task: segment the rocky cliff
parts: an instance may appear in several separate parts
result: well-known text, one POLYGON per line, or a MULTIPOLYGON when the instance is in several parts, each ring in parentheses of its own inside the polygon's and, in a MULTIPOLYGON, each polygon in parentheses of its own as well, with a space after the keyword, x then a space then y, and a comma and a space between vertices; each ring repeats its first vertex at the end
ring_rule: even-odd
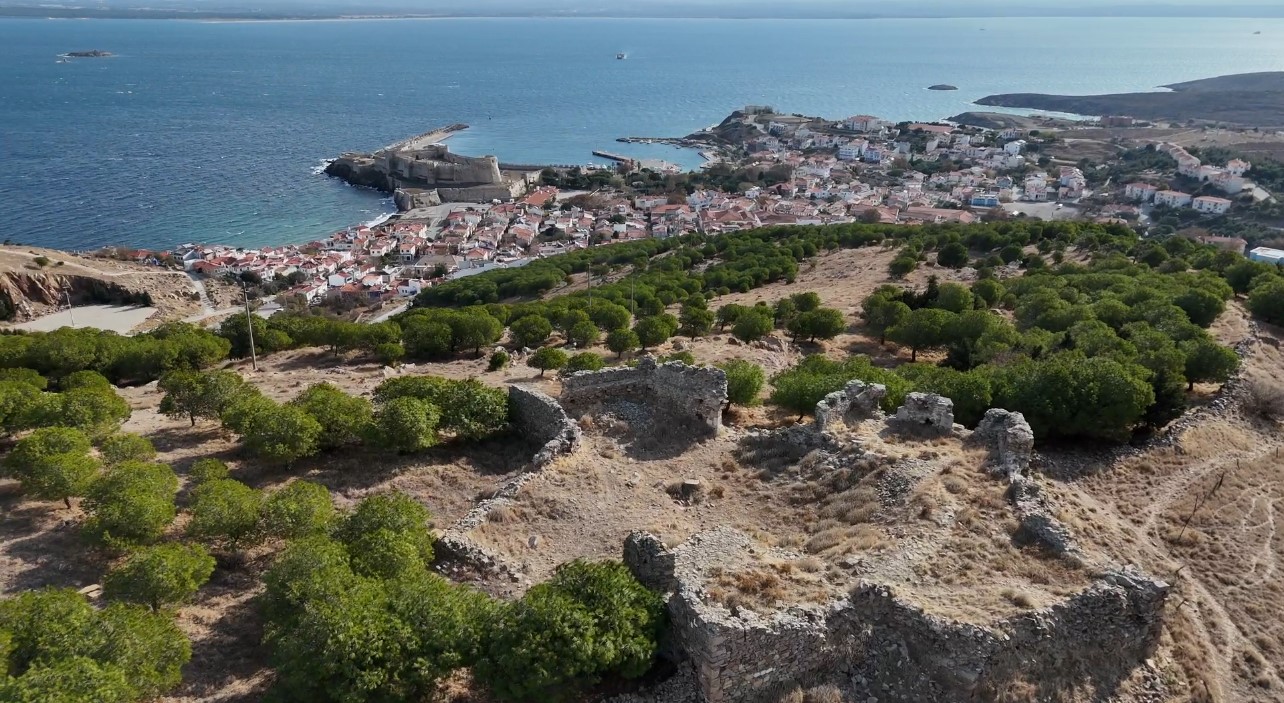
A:
POLYGON ((149 305, 153 303, 150 293, 146 290, 129 288, 120 284, 86 276, 56 273, 30 273, 6 272, 0 274, 0 320, 11 321, 24 321, 66 304, 68 297, 73 305, 104 304, 149 305))

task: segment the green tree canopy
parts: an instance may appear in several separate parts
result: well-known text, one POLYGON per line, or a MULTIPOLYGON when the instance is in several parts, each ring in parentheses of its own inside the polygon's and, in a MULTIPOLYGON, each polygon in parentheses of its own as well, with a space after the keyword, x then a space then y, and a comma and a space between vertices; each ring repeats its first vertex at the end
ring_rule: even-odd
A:
POLYGON ((84 504, 90 516, 86 527, 88 531, 109 545, 120 547, 154 542, 160 538, 177 513, 175 498, 178 488, 178 478, 170 467, 163 464, 127 461, 113 467, 94 483, 84 504))
POLYGON ((514 344, 520 347, 532 348, 542 346, 551 334, 553 329, 551 324, 545 317, 533 314, 521 318, 511 324, 510 329, 514 344))
POLYGON ((262 527, 266 534, 285 539, 292 539, 325 534, 333 522, 335 511, 329 491, 322 485, 308 481, 299 480, 269 494, 264 502, 261 515, 262 527))
POLYGON ((360 443, 369 431, 373 420, 373 407, 370 401, 362 397, 349 395, 334 385, 327 383, 318 383, 308 388, 290 404, 300 409, 317 422, 322 430, 317 442, 322 449, 333 449, 360 443))
POLYGON ((232 371, 209 371, 205 372, 177 371, 164 375, 158 383, 158 388, 165 393, 160 405, 160 412, 174 418, 188 417, 194 427, 197 418, 218 419, 233 405, 251 395, 257 395, 257 391, 238 374, 232 371))
POLYGON ((402 453, 413 453, 422 451, 436 445, 439 441, 437 429, 441 421, 441 414, 437 406, 415 397, 395 397, 382 404, 374 417, 381 446, 402 453))
POLYGON ((147 462, 156 456, 156 449, 149 440, 136 434, 124 433, 117 433, 106 438, 99 447, 103 461, 110 467, 128 461, 147 462))
POLYGON ((223 545, 233 550, 253 544, 261 538, 260 524, 264 501, 262 493, 235 480, 227 479, 214 479, 198 485, 191 493, 190 518, 187 529, 189 535, 204 542, 223 545))
POLYGON ((921 308, 912 311, 901 323, 887 331, 887 337, 896 343, 911 348, 911 361, 917 361, 917 351, 942 345, 946 342, 945 332, 948 326, 955 318, 954 314, 947 311, 933 308, 921 308))
POLYGON ((540 370, 541 378, 547 370, 557 370, 566 366, 568 362, 568 356, 563 350, 553 347, 544 347, 531 354, 527 361, 527 365, 540 370))
POLYGON ((765 374, 761 367, 751 362, 739 359, 735 359, 719 365, 726 374, 728 386, 728 399, 730 403, 742 406, 750 406, 758 404, 761 391, 765 383, 765 374))
POLYGON ((638 348, 640 343, 637 333, 630 329, 619 329, 609 332, 607 339, 607 347, 619 357, 638 348))
POLYGON ((61 500, 70 508, 70 498, 85 495, 98 473, 100 463, 89 455, 90 439, 80 430, 64 427, 50 427, 35 430, 32 434, 19 441, 4 462, 6 472, 21 482, 24 492, 34 498, 45 500, 61 500))
POLYGON ((146 605, 155 610, 188 602, 209 579, 215 568, 215 560, 200 545, 164 544, 145 548, 132 554, 125 562, 109 571, 103 581, 104 596, 110 600, 126 601, 146 605))
POLYGON ((732 334, 741 341, 747 343, 759 340, 771 333, 774 328, 774 321, 771 315, 754 310, 750 310, 740 315, 733 327, 732 334))

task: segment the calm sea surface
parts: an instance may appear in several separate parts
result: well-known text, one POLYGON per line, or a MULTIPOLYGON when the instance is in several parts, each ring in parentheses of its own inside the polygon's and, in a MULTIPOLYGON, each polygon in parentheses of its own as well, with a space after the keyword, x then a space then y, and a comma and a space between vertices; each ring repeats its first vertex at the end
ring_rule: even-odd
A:
POLYGON ((348 187, 315 173, 322 160, 346 150, 370 150, 441 124, 466 121, 473 128, 451 139, 452 150, 467 154, 492 153, 509 162, 588 163, 600 148, 697 165, 697 155, 671 148, 615 144, 618 136, 678 136, 711 124, 745 103, 770 103, 781 110, 838 117, 864 112, 894 119, 939 119, 969 109, 971 100, 996 92, 1094 93, 1150 89, 1159 84, 1237 72, 1284 70, 1284 20, 1135 19, 1009 19, 833 21, 559 20, 437 20, 234 23, 155 21, 0 20, 0 235, 25 243, 75 249, 115 243, 159 248, 194 240, 250 245, 304 241, 387 212, 390 204, 374 193, 348 187), (115 58, 55 63, 57 53, 96 48, 115 52, 115 58), (958 92, 927 91, 935 82, 958 85, 958 92))

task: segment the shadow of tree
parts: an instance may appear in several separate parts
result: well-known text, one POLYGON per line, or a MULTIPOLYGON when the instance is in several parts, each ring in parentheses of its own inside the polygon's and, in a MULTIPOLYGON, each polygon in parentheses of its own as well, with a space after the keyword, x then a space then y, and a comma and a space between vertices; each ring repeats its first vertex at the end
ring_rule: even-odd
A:
POLYGON ((80 588, 98 583, 108 561, 108 555, 85 537, 79 512, 66 510, 60 503, 31 503, 20 505, 17 496, 0 500, 0 557, 9 562, 5 569, 13 573, 6 590, 15 591, 52 587, 80 588))
POLYGON ((204 635, 192 639, 192 660, 184 668, 183 683, 172 695, 182 699, 211 697, 217 693, 220 703, 262 701, 270 680, 269 654, 262 646, 263 627, 257 597, 246 595, 255 592, 259 579, 251 570, 219 568, 201 592, 197 601, 183 612, 188 618, 198 613, 217 613, 204 635))

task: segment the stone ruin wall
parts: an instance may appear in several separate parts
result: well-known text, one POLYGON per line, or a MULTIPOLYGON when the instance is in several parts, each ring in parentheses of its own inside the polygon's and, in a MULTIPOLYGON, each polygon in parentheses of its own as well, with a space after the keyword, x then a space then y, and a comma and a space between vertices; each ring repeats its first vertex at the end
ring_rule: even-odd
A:
POLYGON ((556 400, 537 390, 509 385, 509 419, 515 431, 523 438, 539 445, 539 449, 522 472, 499 485, 490 497, 477 503, 469 512, 441 535, 436 544, 436 549, 445 557, 465 563, 482 572, 504 572, 509 570, 502 560, 479 547, 466 534, 485 522, 489 513, 495 509, 511 502, 526 483, 537 477, 540 471, 558 458, 575 452, 581 444, 581 431, 556 400))
MULTIPOLYGON (((1097 581, 1071 598, 1043 609, 980 625, 939 617, 899 598, 889 586, 861 581, 847 597, 822 605, 794 606, 766 615, 745 611, 735 613, 705 601, 702 587, 706 571, 753 544, 747 536, 725 527, 697 535, 673 551, 653 536, 634 532, 625 543, 624 560, 638 579, 651 589, 671 594, 667 603, 673 627, 665 651, 691 662, 704 700, 712 702, 774 703, 792 689, 829 683, 881 700, 973 701, 1015 682, 1082 682, 1106 672, 1124 673, 1147 657, 1159 637, 1169 586, 1131 568, 1103 569, 1097 581)), ((1012 483, 1011 499, 1023 529, 1041 545, 1066 560, 1081 557, 1068 531, 1054 517, 1036 482, 1026 474, 1033 457, 1033 434, 1022 414, 992 409, 974 432, 963 436, 990 448, 995 473, 1012 483)), ((790 428, 820 439, 846 421, 876 417, 884 389, 855 382, 822 401, 815 426, 790 428)), ((920 434, 955 431, 950 400, 929 394, 911 399, 888 423, 889 428, 920 434)))
POLYGON ((532 469, 538 470, 559 456, 570 454, 578 448, 581 438, 580 429, 568 416, 558 401, 539 391, 515 385, 509 385, 509 418, 514 427, 523 437, 541 445, 541 450, 532 458, 532 469))
POLYGON ((626 543, 624 559, 640 580, 655 587, 669 582, 673 590, 668 604, 673 637, 668 649, 692 663, 703 698, 711 703, 774 703, 792 688, 828 683, 882 700, 973 701, 986 690, 1000 690, 1010 681, 1084 680, 1102 671, 1123 671, 1145 659, 1158 639, 1168 586, 1130 568, 1105 573, 1099 581, 1062 603, 981 626, 938 617, 898 598, 888 586, 861 582, 848 597, 820 606, 797 606, 763 616, 750 612, 735 613, 703 601, 693 565, 686 563, 686 545, 670 552, 653 536, 636 533, 626 543))
POLYGON ((725 373, 720 369, 709 367, 693 367, 680 362, 657 364, 653 356, 642 357, 636 368, 614 368, 593 372, 579 372, 564 379, 561 398, 565 405, 594 405, 619 397, 631 397, 656 406, 665 413, 664 419, 682 426, 692 422, 706 434, 716 435, 722 427, 721 417, 727 398, 727 383, 725 373))

